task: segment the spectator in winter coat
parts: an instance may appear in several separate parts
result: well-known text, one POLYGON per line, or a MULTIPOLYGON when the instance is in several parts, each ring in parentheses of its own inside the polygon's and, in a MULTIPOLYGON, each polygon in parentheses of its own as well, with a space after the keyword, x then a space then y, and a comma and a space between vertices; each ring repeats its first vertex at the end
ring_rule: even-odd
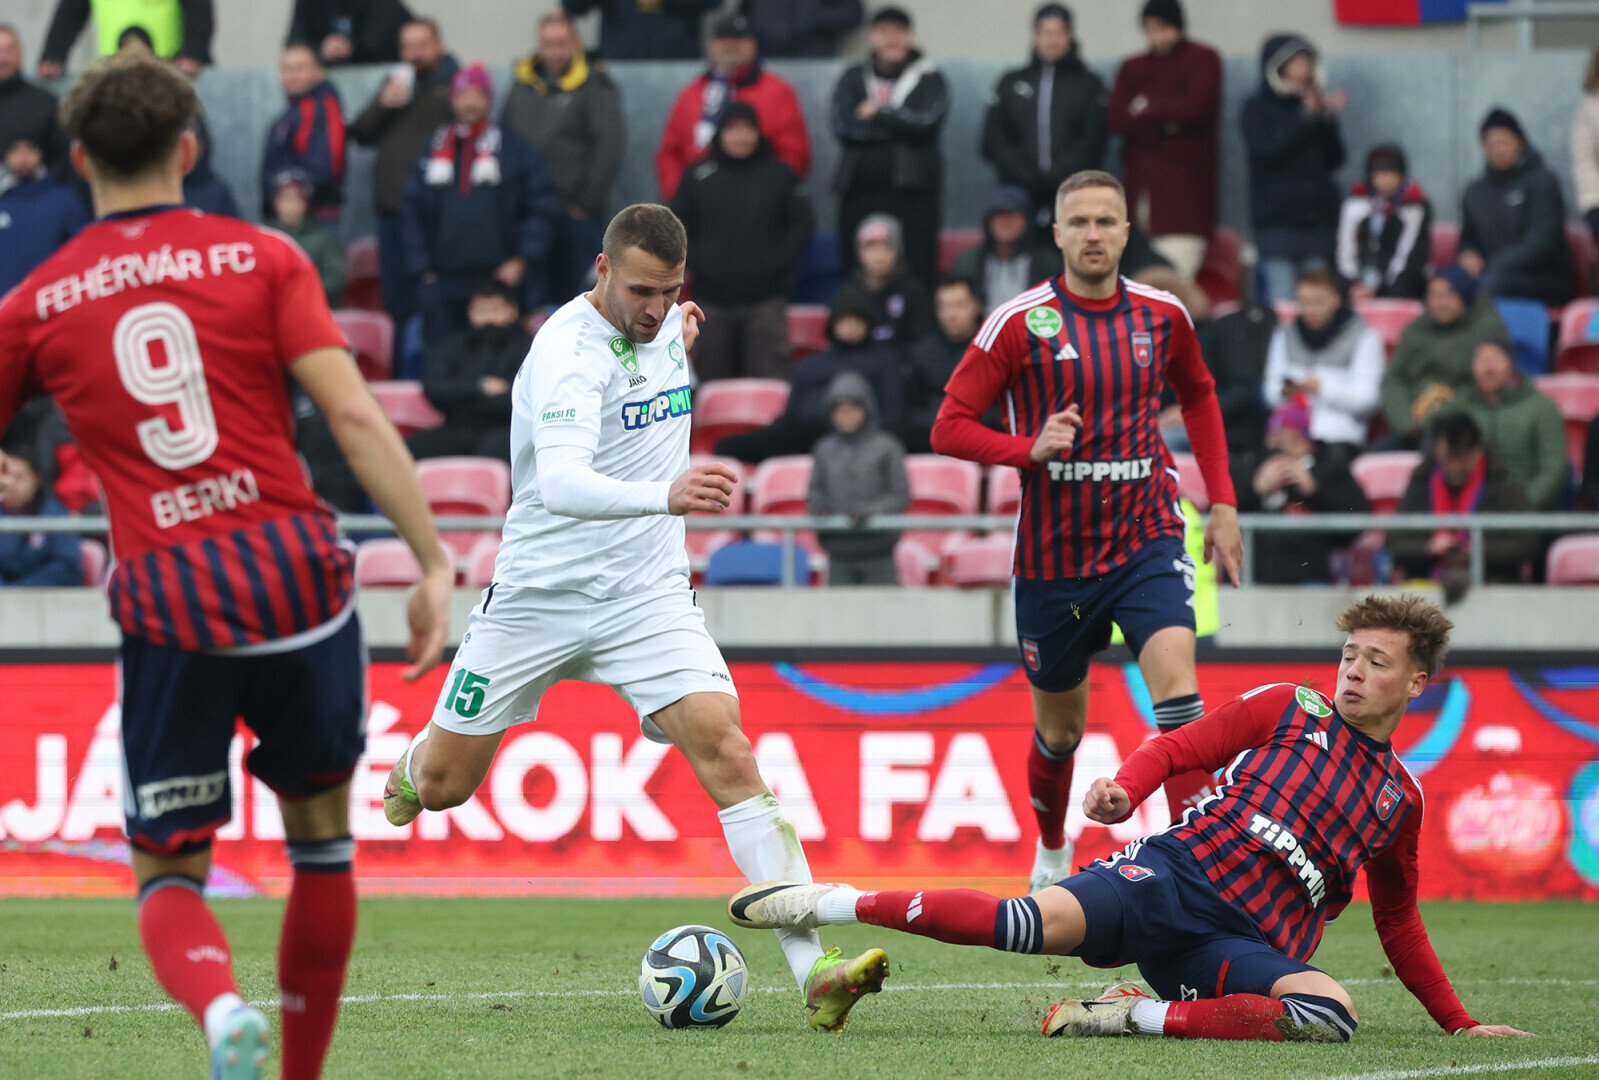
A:
POLYGON ((400 59, 398 47, 401 28, 413 19, 402 0, 295 0, 287 43, 307 45, 324 64, 391 64, 400 59))
POLYGON ((1480 341, 1472 355, 1472 384, 1446 409, 1471 415, 1487 445, 1521 484, 1534 511, 1560 510, 1570 477, 1564 421, 1556 403, 1520 377, 1514 363, 1515 344, 1507 338, 1480 341))
MULTIPOLYGON (((1266 361, 1279 323, 1273 310, 1247 301, 1239 310, 1198 325, 1196 332, 1203 358, 1216 384, 1216 394, 1223 418, 1235 488, 1248 486, 1261 449, 1266 417, 1261 391, 1266 361)), ((1188 439, 1174 391, 1163 397, 1159 424, 1166 442, 1173 450, 1188 449, 1188 439)))
POLYGON ((424 363, 422 388, 429 402, 445 416, 441 427, 415 432, 406 441, 416 459, 461 455, 510 458, 511 385, 532 344, 522 323, 515 289, 490 277, 473 288, 467 311, 468 327, 428 350, 424 363))
POLYGON ((763 68, 758 55, 757 40, 747 20, 739 14, 718 20, 709 47, 709 70, 681 90, 665 125, 655 159, 657 177, 663 201, 670 202, 687 167, 708 154, 723 109, 734 100, 750 103, 759 117, 760 132, 775 154, 802 180, 809 174, 811 150, 803 112, 792 85, 763 68))
POLYGON ((429 19, 414 19, 403 25, 399 32, 400 61, 411 69, 406 75, 398 67, 348 128, 349 135, 359 146, 377 148, 372 170, 374 208, 376 213, 383 306, 397 325, 403 325, 416 311, 415 283, 405 269, 401 210, 406 182, 437 129, 451 119, 449 84, 458 70, 457 60, 446 52, 437 24, 429 19))
POLYGON ((153 55, 170 61, 189 79, 198 75, 202 67, 211 64, 210 46, 214 28, 213 0, 69 0, 58 0, 39 63, 39 75, 48 80, 62 77, 67 57, 92 15, 95 26, 97 51, 102 57, 119 51, 125 33, 136 26, 148 38, 153 55))
MULTIPOLYGON (((838 227, 840 237, 855 236, 861 221, 874 212, 890 214, 903 225, 906 242, 903 261, 927 289, 936 281, 937 239, 940 227, 943 162, 939 140, 949 107, 949 89, 943 75, 916 49, 911 18, 902 8, 884 7, 872 16, 869 33, 872 53, 864 63, 846 69, 835 86, 832 101, 832 125, 843 150, 834 186, 840 197, 838 227)), ((856 265, 856 247, 841 243, 845 273, 856 265)))
MULTIPOLYGON (((78 535, 70 533, 37 532, 31 533, 0 533, 0 586, 19 587, 82 586, 83 580, 78 535)), ((68 513, 51 492, 48 466, 39 453, 35 425, 15 422, 0 445, 0 513, 9 515, 59 517, 68 513)))
POLYGON ((543 157, 564 203, 565 217, 552 254, 552 296, 561 299, 583 290, 592 279, 609 213, 610 195, 622 165, 625 142, 625 125, 620 94, 601 57, 586 53, 575 26, 565 14, 557 11, 541 20, 538 53, 517 63, 514 82, 501 112, 501 124, 529 141, 543 157))
POLYGON ((1297 273, 1303 269, 1331 264, 1341 201, 1333 173, 1343 164, 1346 155, 1338 121, 1347 96, 1341 91, 1325 93, 1318 71, 1318 53, 1306 39, 1294 34, 1277 34, 1266 40, 1261 53, 1261 86, 1244 104, 1241 123, 1250 163, 1250 213, 1255 243, 1260 254, 1265 304, 1291 298, 1297 273))
POLYGON ((1026 192, 1015 185, 1006 185, 996 190, 990 198, 984 220, 984 238, 979 247, 964 252, 955 259, 950 275, 975 283, 980 290, 986 314, 1042 281, 1063 271, 1059 249, 1039 241, 1037 232, 1033 227, 1033 206, 1026 192))
POLYGON ((0 147, 6 147, 23 138, 41 150, 47 169, 61 177, 67 167, 67 152, 70 141, 57 120, 58 101, 53 94, 26 81, 23 76, 24 59, 20 37, 14 28, 0 24, 0 147))
POLYGON ((1474 350, 1482 340, 1505 338, 1509 333, 1486 294, 1481 293, 1475 280, 1458 266, 1440 268, 1426 286, 1424 314, 1404 329, 1382 379, 1383 410, 1391 432, 1388 445, 1415 448, 1425 424, 1434 411, 1466 390, 1472 383, 1471 367, 1474 350))
POLYGON ((424 341, 432 346, 466 325, 467 298, 482 278, 492 276, 519 291, 525 311, 543 307, 549 300, 546 262, 563 214, 558 191, 537 150, 521 138, 491 122, 492 84, 484 65, 476 63, 458 72, 451 85, 454 120, 440 127, 406 185, 403 229, 407 268, 419 282, 424 341))
POLYGON ((862 0, 740 0, 739 13, 748 19, 759 41, 761 54, 769 58, 831 58, 836 55, 838 39, 859 27, 863 16, 862 0))
POLYGON ((671 207, 685 225, 689 240, 688 270, 694 281, 694 295, 706 315, 695 350, 695 368, 701 380, 735 377, 785 378, 789 368, 787 305, 795 270, 815 228, 807 189, 788 165, 777 159, 761 135, 754 107, 740 100, 724 107, 710 158, 691 167, 677 191, 671 207))
POLYGON ((690 60, 700 56, 701 22, 704 14, 718 9, 722 0, 562 0, 562 9, 572 16, 581 16, 595 10, 601 11, 601 52, 612 60, 690 60))
POLYGON ((1530 299, 1555 307, 1572 299, 1574 271, 1564 232, 1564 202, 1557 177, 1527 143, 1517 117, 1497 106, 1484 119, 1479 129, 1486 165, 1485 174, 1468 185, 1462 197, 1460 264, 1479 280, 1490 296, 1530 299))
POLYGON ((1033 54, 1028 66, 1005 73, 997 84, 986 113, 982 135, 982 156, 995 168, 1002 183, 1022 188, 1030 196, 1036 229, 1047 234, 1053 221, 1056 190, 1065 178, 1081 170, 1101 168, 1108 139, 1104 83, 1080 60, 1070 8, 1056 2, 1040 6, 1033 19, 1033 54))
POLYGON ((287 108, 269 127, 260 170, 263 214, 271 214, 272 180, 287 169, 300 168, 312 182, 311 209, 321 220, 337 222, 341 213, 344 199, 346 132, 340 97, 312 50, 306 45, 290 45, 283 50, 280 62, 280 82, 287 98, 287 108))
POLYGON ((0 296, 6 294, 36 267, 52 255, 87 223, 88 218, 78 197, 67 187, 51 177, 44 165, 41 149, 26 138, 16 138, 4 151, 4 169, 0 173, 0 296))
POLYGON ((1351 298, 1358 301, 1376 298, 1421 299, 1425 291, 1430 250, 1432 211, 1428 198, 1419 185, 1408 178, 1407 160, 1402 148, 1394 143, 1376 147, 1367 155, 1364 180, 1354 184, 1341 209, 1336 250, 1336 267, 1349 286, 1351 298))
MULTIPOLYGON (((898 440, 879 426, 875 398, 866 379, 854 371, 840 373, 828 387, 826 399, 831 432, 821 438, 812 451, 813 466, 808 491, 808 511, 816 515, 845 514, 855 517, 903 512, 911 503, 903 449, 898 440)), ((829 585, 894 585, 899 581, 893 554, 900 535, 896 532, 856 530, 818 532, 817 540, 829 556, 829 585)))
POLYGON ((1300 315, 1292 322, 1279 327, 1269 348, 1262 392, 1267 406, 1274 409, 1299 398, 1310 408, 1310 437, 1351 458, 1366 444, 1368 424, 1380 404, 1380 386, 1386 364, 1385 350, 1380 335, 1344 303, 1336 281, 1325 268, 1301 272, 1294 288, 1300 315))
POLYGON ((846 283, 834 296, 830 309, 827 331, 831 348, 804 358, 790 370, 791 390, 784 412, 768 427, 719 439, 715 453, 753 464, 774 456, 807 453, 829 429, 826 393, 833 380, 846 370, 861 374, 870 385, 879 404, 882 426, 892 431, 900 422, 902 411, 902 358, 898 352, 875 343, 871 337, 872 300, 858 288, 846 283))
POLYGON ((196 117, 189 129, 195 134, 198 146, 198 155, 195 165, 183 178, 184 205, 203 212, 241 218, 241 214, 233 194, 225 182, 214 172, 209 135, 202 114, 196 117))
POLYGON ((927 288, 904 267, 902 254, 904 247, 903 230, 895 219, 885 214, 876 214, 862 221, 856 234, 856 247, 860 264, 850 282, 869 297, 872 305, 872 339, 902 351, 935 328, 931 300, 927 288))
POLYGON ((1571 137, 1572 174, 1578 212, 1583 216, 1595 238, 1599 241, 1599 46, 1590 55, 1583 81, 1584 96, 1574 116, 1571 137))
POLYGON ((270 187, 272 213, 265 224, 288 235, 304 252, 318 272, 330 307, 341 307, 346 281, 346 254, 336 235, 309 214, 309 201, 312 189, 311 181, 301 170, 289 169, 274 178, 270 187))
MULTIPOLYGON (((1291 402, 1278 409, 1269 421, 1265 448, 1270 452, 1250 477, 1250 482, 1239 487, 1240 512, 1296 514, 1369 513, 1370 504, 1350 470, 1348 457, 1312 440, 1310 434, 1311 412, 1303 403, 1291 402)), ((1352 543, 1357 536, 1328 533, 1288 533, 1266 532, 1257 534, 1252 548, 1256 580, 1263 584, 1298 584, 1330 580, 1329 560, 1333 552, 1352 543)))
POLYGON ((937 331, 915 342, 907 353, 904 375, 905 419, 898 431, 901 440, 911 453, 931 453, 930 433, 944 397, 944 388, 981 324, 983 313, 982 300, 970 279, 952 276, 941 281, 934 295, 937 331))
POLYGON ((1156 247, 1184 278, 1195 279, 1216 224, 1218 194, 1218 147, 1222 81, 1221 58, 1216 51, 1185 37, 1185 14, 1179 0, 1148 0, 1142 11, 1142 26, 1150 48, 1147 53, 1126 59, 1118 71, 1107 109, 1108 130, 1122 137, 1122 168, 1132 220, 1148 233, 1156 247))

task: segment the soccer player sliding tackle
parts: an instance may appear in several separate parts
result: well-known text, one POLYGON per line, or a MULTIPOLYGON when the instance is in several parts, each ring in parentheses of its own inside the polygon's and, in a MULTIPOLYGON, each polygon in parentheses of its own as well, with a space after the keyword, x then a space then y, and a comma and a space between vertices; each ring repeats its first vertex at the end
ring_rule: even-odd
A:
MULTIPOLYGON (((1110 644, 1112 622, 1121 626, 1151 695, 1156 722, 1163 731, 1174 730, 1204 714, 1195 672, 1194 566, 1185 548, 1176 471, 1161 434, 1159 401, 1167 383, 1174 388, 1212 506, 1205 536, 1205 560, 1217 559, 1236 586, 1242 554, 1221 412, 1187 312, 1176 296, 1118 275, 1129 227, 1123 186, 1109 173, 1085 170, 1066 179, 1057 194, 1054 236, 1064 258, 1064 275, 1039 284, 990 314, 954 372, 931 436, 938 453, 1020 470, 1022 490, 1014 559, 1016 625, 1022 659, 1031 684, 1035 725, 1028 761, 1029 793, 1041 832, 1028 887, 1036 893, 1071 871, 1072 844, 1063 829, 1073 781, 1073 757, 1087 720, 1089 659, 1110 644), (1003 396, 1011 433, 987 429, 981 418, 1003 396)), ((1209 793, 1210 775, 1193 770, 1168 777, 1164 791, 1173 822, 1209 793)))
POLYGON ((1427 937, 1417 908, 1419 835, 1424 804, 1420 788, 1394 752, 1389 740, 1442 661, 1451 625, 1436 606, 1418 597, 1371 597, 1343 611, 1337 625, 1347 634, 1332 701, 1305 686, 1282 683, 1253 689, 1190 725, 1148 741, 1128 758, 1115 778, 1097 778, 1085 798, 1085 814, 1102 825, 1120 822, 1173 773, 1228 767, 1221 787, 1177 824, 1030 896, 1008 900, 966 889, 863 892, 844 886, 767 882, 743 890, 730 901, 730 916, 739 926, 796 928, 863 921, 945 941, 1017 952, 1077 956, 1096 968, 1136 963, 1158 999, 1123 982, 1093 1001, 1068 999, 1050 1008, 1042 1029, 1046 1036, 1160 1035, 1187 1038, 1348 1041, 1358 1023, 1352 998, 1333 977, 1309 965, 1326 923, 1350 902, 1356 872, 1364 866, 1377 932, 1397 976, 1446 1032, 1488 1036, 1528 1034, 1507 1026, 1478 1024, 1457 998, 1427 937))
MULTIPOLYGON (((491 585, 472 614, 449 678, 429 722, 394 768, 385 791, 385 815, 395 825, 464 803, 483 782, 507 727, 535 720, 542 694, 564 678, 609 684, 637 711, 645 738, 677 746, 716 805, 734 863, 749 880, 811 880, 804 852, 757 768, 728 667, 707 631, 690 585, 682 514, 725 510, 737 478, 725 464, 689 465, 690 394, 686 355, 698 335, 699 307, 675 302, 684 279, 687 239, 681 222, 664 206, 640 203, 620 211, 606 230, 595 289, 568 302, 545 323, 512 386, 513 497, 491 585)), ((888 973, 888 957, 876 948, 852 960, 822 950, 815 928, 779 928, 779 942, 806 1000, 809 1023, 819 1030, 840 1030, 861 994, 879 991, 888 973)))

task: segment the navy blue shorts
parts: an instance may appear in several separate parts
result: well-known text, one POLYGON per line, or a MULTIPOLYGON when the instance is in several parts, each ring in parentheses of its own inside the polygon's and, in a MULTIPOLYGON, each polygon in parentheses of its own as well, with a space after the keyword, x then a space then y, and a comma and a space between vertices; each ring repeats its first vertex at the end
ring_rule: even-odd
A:
POLYGON ((1195 567, 1180 538, 1160 538, 1142 547, 1125 565, 1098 577, 1054 580, 1014 579, 1014 600, 1016 625, 1023 663, 1031 684, 1049 693, 1072 690, 1086 678, 1090 658, 1110 645, 1113 622, 1119 626, 1136 657, 1155 632, 1174 626, 1196 628, 1193 604, 1195 567))
POLYGON ((200 848, 232 815, 228 749, 240 717, 260 740, 244 761, 250 772, 285 800, 303 799, 331 788, 351 776, 365 743, 366 654, 358 619, 352 612, 345 624, 327 638, 288 652, 232 656, 185 651, 126 636, 121 647, 121 698, 127 834, 135 847, 155 854, 175 854, 200 848))
POLYGON ((1243 993, 1267 995, 1280 977, 1317 969, 1274 950, 1247 915, 1221 898, 1195 858, 1181 842, 1159 835, 1134 843, 1110 859, 1096 861, 1081 872, 1061 882, 1081 902, 1087 922, 1086 938, 1075 954, 1091 966, 1109 968, 1132 962, 1161 999, 1189 1000, 1243 993))

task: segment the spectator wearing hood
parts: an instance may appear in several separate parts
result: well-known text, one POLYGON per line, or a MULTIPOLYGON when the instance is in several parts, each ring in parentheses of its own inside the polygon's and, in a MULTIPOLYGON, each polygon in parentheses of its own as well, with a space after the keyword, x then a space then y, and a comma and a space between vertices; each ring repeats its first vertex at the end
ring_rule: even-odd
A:
POLYGON ((1071 10, 1061 3, 1047 3, 1036 10, 1032 25, 1032 55, 1028 65, 1002 74, 989 103, 982 132, 982 155, 996 170, 1002 183, 1019 187, 1029 195, 1035 227, 1045 234, 1053 223, 1056 191, 1062 181, 1078 171, 1101 168, 1108 140, 1105 84, 1080 59, 1071 10))
POLYGON ((859 27, 864 14, 862 0, 741 0, 738 10, 749 22, 757 37, 762 55, 771 58, 831 58, 835 56, 839 39, 859 27))
POLYGON ((457 73, 451 87, 453 121, 440 127, 408 180, 402 213, 407 269, 419 281, 424 343, 434 346, 465 326, 467 301, 480 280, 492 276, 519 291, 524 312, 543 307, 549 300, 546 262, 563 215, 559 193, 538 151, 522 138, 492 122, 493 85, 485 66, 477 62, 457 73))
POLYGON ((445 416, 442 426, 413 433, 406 442, 416 458, 464 455, 510 459, 511 385, 532 344, 522 323, 516 289, 490 277, 474 286, 467 307, 467 328, 428 350, 423 367, 423 391, 430 403, 445 416))
POLYGON ((1278 327, 1269 349, 1263 381, 1263 399, 1274 410, 1293 400, 1302 400, 1310 410, 1309 434, 1314 441, 1334 447, 1348 460, 1366 444, 1368 424, 1380 405, 1380 386, 1387 360, 1380 335, 1347 305, 1330 270, 1313 269, 1300 272, 1294 290, 1300 313, 1293 322, 1278 327))
POLYGON ((1389 445, 1414 447, 1431 414, 1472 385, 1472 354, 1480 341, 1508 337, 1508 332, 1487 295, 1480 292, 1476 281, 1459 266, 1441 267, 1426 284, 1423 315, 1410 323, 1402 333, 1382 379, 1383 410, 1391 432, 1389 445))
MULTIPOLYGON (((0 497, 0 515, 63 517, 68 513, 51 490, 52 479, 49 459, 40 452, 37 424, 25 415, 13 422, 0 443, 0 458, 5 459, 6 486, 0 497)), ((28 533, 0 532, 0 586, 19 587, 82 586, 83 580, 78 535, 69 533, 28 533)))
POLYGON ((1298 271, 1332 263, 1341 198, 1333 174, 1347 158, 1338 120, 1347 98, 1343 91, 1325 93, 1318 69, 1318 52, 1308 40, 1292 33, 1268 37, 1261 50, 1261 85, 1244 103, 1241 122, 1250 165, 1250 213, 1256 247, 1260 254, 1265 304, 1291 299, 1298 271))
POLYGON ((787 81, 765 69, 759 56, 757 39, 747 19, 736 14, 717 20, 709 46, 709 68, 681 91, 669 115, 654 161, 662 200, 670 203, 688 166, 708 155, 723 110, 734 100, 753 105, 760 122, 760 132, 776 156, 802 180, 808 175, 812 152, 803 112, 796 92, 787 81))
POLYGON ((878 403, 880 424, 891 431, 902 422, 902 355, 872 340, 873 299, 853 284, 846 284, 837 291, 830 306, 827 332, 831 347, 800 360, 789 372, 790 394, 784 411, 769 427, 722 438, 716 446, 716 453, 754 464, 773 456, 808 453, 819 438, 829 430, 826 392, 836 376, 849 370, 865 377, 878 403))
POLYGON ((709 159, 690 167, 670 204, 689 234, 689 263, 696 300, 707 315, 694 352, 696 371, 702 380, 735 377, 785 378, 789 369, 787 304, 798 262, 814 232, 814 217, 806 187, 789 166, 775 156, 761 134, 755 108, 737 100, 724 107, 709 159))
POLYGON ((69 168, 67 157, 70 140, 58 122, 58 102, 54 94, 29 82, 23 77, 24 57, 20 35, 10 25, 0 25, 0 148, 8 147, 21 138, 40 148, 48 170, 62 177, 69 168))
POLYGON ((26 138, 17 137, 4 150, 4 169, 0 173, 0 296, 4 295, 77 233, 89 221, 82 204, 72 190, 52 177, 45 166, 41 148, 26 138))
MULTIPOLYGON (((982 324, 983 308, 980 292, 970 279, 952 276, 941 281, 934 295, 937 330, 914 343, 907 354, 904 377, 905 419, 897 433, 909 451, 915 453, 932 453, 930 438, 932 427, 944 398, 944 387, 982 324)), ((997 408, 995 417, 985 417, 985 424, 997 418, 997 408)))
POLYGON ((951 271, 952 276, 975 283, 979 288, 985 315, 1033 286, 1061 272, 1063 267, 1058 249, 1041 242, 1033 224, 1033 205, 1026 191, 1014 185, 1004 185, 990 196, 984 219, 984 237, 980 246, 965 252, 956 258, 951 271))
POLYGON ((284 48, 280 61, 280 82, 287 99, 287 107, 269 128, 260 169, 263 215, 271 215, 272 180, 287 169, 301 169, 312 183, 311 207, 314 214, 325 221, 338 221, 344 201, 346 131, 342 106, 338 94, 312 49, 304 44, 292 44, 284 48))
POLYGON ((299 169, 288 169, 273 178, 270 189, 271 214, 266 224, 288 235, 304 252, 318 272, 330 307, 341 307, 346 281, 346 253, 334 233, 309 214, 309 202, 312 190, 310 179, 299 169))
POLYGON ((324 64, 391 64, 400 59, 398 48, 401 28, 413 18, 402 0, 295 0, 287 44, 307 45, 324 64))
POLYGON ((196 116, 189 129, 196 135, 198 154, 194 167, 183 177, 184 205, 203 212, 238 218, 242 217, 232 191, 216 172, 212 164, 211 142, 203 114, 196 116))
POLYGON ((210 48, 215 22, 212 0, 58 0, 46 37, 39 65, 39 75, 46 79, 61 79, 69 53, 92 17, 98 56, 106 56, 118 52, 128 31, 137 29, 145 38, 153 55, 169 61, 186 76, 194 79, 204 65, 212 64, 210 48))
POLYGON ((584 289, 592 278, 609 212, 610 196, 623 162, 625 131, 621 95, 602 58, 586 51, 574 23, 563 12, 552 12, 540 22, 538 52, 516 64, 514 81, 501 112, 501 124, 529 141, 542 155, 561 196, 566 213, 552 256, 552 296, 569 297, 584 289))
POLYGON ((1195 279, 1217 222, 1219 124, 1221 111, 1222 67, 1219 53, 1186 37, 1185 12, 1178 0, 1148 0, 1142 10, 1141 23, 1150 51, 1125 60, 1118 71, 1107 109, 1108 130, 1122 137, 1121 160, 1131 218, 1151 236, 1153 244, 1184 278, 1195 279))
POLYGON ((1599 47, 1595 47, 1588 60, 1582 84, 1584 95, 1573 118, 1570 150, 1573 180, 1578 212, 1584 217, 1595 239, 1599 241, 1599 47))
POLYGON ((701 24, 704 14, 717 10, 722 0, 562 0, 562 8, 569 15, 579 17, 597 9, 601 14, 601 51, 613 61, 634 60, 692 60, 700 56, 701 24))
POLYGON ((1534 300, 1555 307, 1572 299, 1574 270, 1564 231, 1565 209, 1558 179, 1528 142, 1517 118, 1502 106, 1493 108, 1478 129, 1485 159, 1485 173, 1466 187, 1461 204, 1462 231, 1459 261, 1491 296, 1534 300))
MULTIPOLYGON (((834 88, 831 109, 833 132, 843 146, 834 189, 840 197, 838 228, 840 237, 855 236, 862 221, 872 214, 889 214, 903 225, 905 240, 903 263, 927 289, 935 282, 944 164, 940 145, 941 131, 949 110, 949 87, 941 72, 916 48, 912 20, 902 7, 885 7, 872 14, 868 36, 872 52, 865 62, 845 69, 834 88)), ((854 269, 858 255, 855 245, 841 244, 844 272, 854 269)))
POLYGON ((1504 463, 1510 474, 1520 482, 1534 511, 1560 510, 1570 477, 1564 421, 1557 404, 1521 377, 1514 364, 1514 343, 1507 338, 1491 338, 1478 343, 1471 357, 1472 382, 1446 409, 1469 414, 1481 432, 1486 444, 1504 463))
POLYGON ((1421 186, 1409 178, 1406 154, 1397 144, 1384 144, 1373 149, 1366 158, 1364 179, 1354 184, 1341 208, 1336 249, 1336 268, 1349 285, 1351 298, 1358 301, 1376 298, 1421 299, 1425 291, 1430 251, 1432 208, 1421 186))
POLYGON ((869 298, 872 306, 872 339, 902 351, 935 328, 929 291, 906 267, 904 261, 904 232, 899 221, 886 214, 874 214, 862 221, 854 235, 859 265, 849 281, 869 298))
POLYGON ((401 212, 406 182, 437 129, 452 118, 449 86, 460 65, 447 51, 436 22, 423 18, 407 21, 397 33, 400 59, 411 71, 403 75, 398 67, 349 126, 349 136, 360 146, 377 148, 372 168, 373 201, 376 214, 383 306, 398 325, 402 325, 416 312, 415 284, 405 270, 401 212))
MULTIPOLYGON (((856 517, 903 512, 911 503, 902 444, 879 426, 875 397, 867 380, 857 372, 845 371, 832 380, 825 397, 831 431, 822 437, 812 450, 813 465, 808 492, 808 512, 817 515, 844 514, 856 517)), ((856 529, 817 532, 817 540, 829 556, 828 585, 895 585, 899 580, 893 556, 899 533, 856 529)))

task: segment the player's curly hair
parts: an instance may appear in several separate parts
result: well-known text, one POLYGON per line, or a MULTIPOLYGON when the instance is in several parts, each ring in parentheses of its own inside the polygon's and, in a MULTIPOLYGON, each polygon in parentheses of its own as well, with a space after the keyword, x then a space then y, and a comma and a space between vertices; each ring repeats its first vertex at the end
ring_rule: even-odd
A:
POLYGON ((1368 595, 1340 612, 1336 625, 1339 631, 1345 633, 1363 629, 1387 629, 1405 633, 1408 637, 1408 650, 1411 660, 1430 676, 1435 675, 1441 666, 1449 646, 1449 635, 1454 625, 1432 601, 1416 594, 1404 594, 1396 596, 1368 595))
POLYGON ((188 80, 168 65, 148 56, 113 54, 93 64, 65 96, 58 113, 62 126, 81 143, 98 170, 121 179, 134 179, 166 159, 199 110, 199 100, 188 80))

